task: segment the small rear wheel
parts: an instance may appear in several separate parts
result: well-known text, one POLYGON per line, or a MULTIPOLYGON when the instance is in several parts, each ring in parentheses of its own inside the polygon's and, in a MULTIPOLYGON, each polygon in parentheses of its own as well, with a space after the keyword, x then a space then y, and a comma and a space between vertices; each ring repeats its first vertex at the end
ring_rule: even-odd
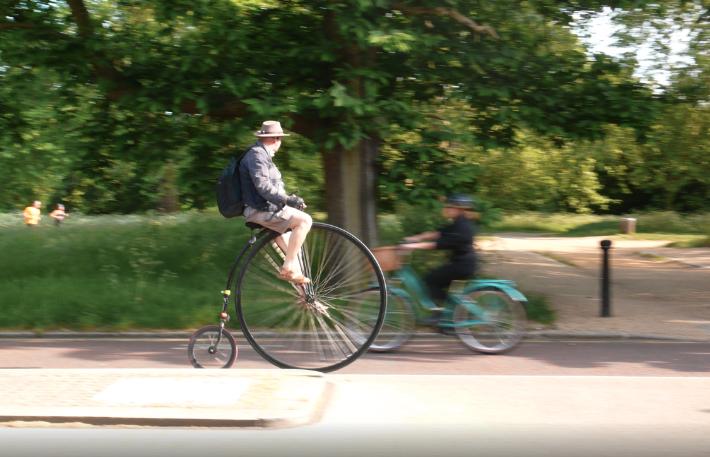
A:
POLYGON ((453 318, 455 333, 465 345, 474 350, 482 353, 493 354, 505 352, 516 346, 524 336, 526 325, 526 311, 521 303, 510 298, 507 294, 495 289, 485 289, 472 292, 466 296, 468 303, 462 303, 455 307, 453 318))
POLYGON ((233 364, 237 356, 237 348, 235 340, 231 333, 227 330, 216 325, 209 325, 199 329, 191 335, 188 345, 188 357, 194 368, 230 368, 233 364))

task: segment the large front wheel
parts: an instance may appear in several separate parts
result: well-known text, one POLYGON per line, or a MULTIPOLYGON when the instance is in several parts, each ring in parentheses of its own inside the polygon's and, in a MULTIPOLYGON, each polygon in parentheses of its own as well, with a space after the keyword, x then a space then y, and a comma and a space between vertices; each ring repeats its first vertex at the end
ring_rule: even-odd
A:
POLYGON ((466 296, 466 302, 458 304, 454 311, 453 320, 456 334, 465 345, 476 351, 491 354, 499 353, 509 350, 517 345, 524 335, 526 327, 526 312, 521 303, 512 299, 506 294, 498 290, 486 289, 474 291, 466 296))
POLYGON ((357 359, 372 343, 382 325, 386 308, 387 294, 384 276, 374 256, 362 242, 344 230, 324 223, 314 223, 299 254, 299 262, 302 272, 311 280, 311 284, 297 285, 279 278, 278 273, 285 255, 276 232, 266 232, 250 250, 238 278, 235 297, 240 324, 246 339, 262 357, 280 367, 332 371, 343 367, 357 359), (368 300, 361 300, 364 291, 368 291, 368 300))

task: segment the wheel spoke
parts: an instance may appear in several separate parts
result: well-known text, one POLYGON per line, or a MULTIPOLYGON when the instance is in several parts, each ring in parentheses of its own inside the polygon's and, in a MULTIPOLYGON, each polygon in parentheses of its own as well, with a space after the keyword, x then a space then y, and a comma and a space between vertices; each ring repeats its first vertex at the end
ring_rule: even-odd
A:
POLYGON ((483 290, 472 293, 468 298, 473 303, 464 303, 456 307, 454 312, 455 330, 457 335, 464 344, 479 352, 494 353, 506 351, 518 344, 524 333, 525 321, 525 312, 521 305, 500 291, 494 290, 483 290))
POLYGON ((277 276, 280 250, 273 242, 274 233, 256 243, 241 271, 235 296, 240 322, 247 339, 262 356, 279 366, 313 369, 327 371, 342 367, 359 356, 375 336, 383 319, 386 300, 384 278, 373 256, 358 240, 340 229, 315 222, 297 258, 304 274, 312 280, 310 284, 290 287, 277 276), (269 345, 265 335, 277 332, 282 339, 280 346, 269 345), (372 296, 365 299, 361 293, 374 285, 372 296))
POLYGON ((227 368, 231 366, 236 358, 237 352, 236 343, 232 335, 225 329, 221 329, 215 325, 210 325, 202 328, 193 333, 188 344, 188 356, 191 364, 197 368, 227 368), (214 348, 213 352, 209 351, 214 348))

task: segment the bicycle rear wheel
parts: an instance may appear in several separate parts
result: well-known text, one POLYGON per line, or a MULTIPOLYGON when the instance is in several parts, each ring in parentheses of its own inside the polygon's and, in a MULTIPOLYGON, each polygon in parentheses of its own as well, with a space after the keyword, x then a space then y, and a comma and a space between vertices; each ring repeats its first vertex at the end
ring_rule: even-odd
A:
POLYGON ((260 238, 249 252, 239 275, 236 287, 235 300, 241 328, 247 340, 262 357, 279 367, 331 371, 343 367, 357 359, 371 344, 382 325, 386 308, 387 295, 384 276, 373 255, 362 242, 345 230, 324 223, 314 223, 301 250, 299 261, 303 274, 312 280, 310 284, 296 285, 278 278, 278 273, 285 255, 276 243, 277 233, 268 231, 260 238), (371 300, 359 300, 363 292, 375 290, 371 300))
POLYGON ((455 307, 453 317, 455 333, 465 345, 474 350, 483 353, 492 354, 504 352, 513 348, 520 342, 525 333, 526 321, 526 312, 522 304, 512 299, 503 292, 493 289, 482 289, 468 294, 466 298, 474 304, 469 308, 463 302, 455 307))
POLYGON ((227 368, 231 367, 237 356, 237 348, 235 340, 231 333, 225 329, 221 329, 216 325, 209 325, 199 329, 191 335, 188 345, 188 357, 194 368, 227 368))

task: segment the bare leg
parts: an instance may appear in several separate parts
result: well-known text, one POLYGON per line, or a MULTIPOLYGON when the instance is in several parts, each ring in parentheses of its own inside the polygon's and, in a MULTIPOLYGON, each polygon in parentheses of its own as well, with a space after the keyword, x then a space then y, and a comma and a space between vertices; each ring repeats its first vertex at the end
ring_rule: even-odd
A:
POLYGON ((286 254, 290 236, 290 232, 286 232, 281 235, 282 236, 277 237, 275 241, 285 255, 286 254))
MULTIPOLYGON (((275 239, 276 244, 280 249, 282 253, 282 259, 286 260, 285 259, 288 248, 289 241, 291 236, 291 232, 285 232, 280 236, 275 239)), ((296 276, 302 276, 303 272, 301 266, 301 256, 299 251, 297 255, 293 274, 296 276)), ((283 265, 282 267, 280 271, 283 271, 283 265)))
POLYGON ((283 235, 277 239, 277 244, 283 248, 282 243, 287 244, 286 249, 286 256, 281 271, 283 275, 289 277, 302 278, 303 276, 298 260, 300 250, 311 227, 312 221, 311 217, 307 214, 300 211, 291 218, 290 224, 291 232, 288 237, 283 235))

